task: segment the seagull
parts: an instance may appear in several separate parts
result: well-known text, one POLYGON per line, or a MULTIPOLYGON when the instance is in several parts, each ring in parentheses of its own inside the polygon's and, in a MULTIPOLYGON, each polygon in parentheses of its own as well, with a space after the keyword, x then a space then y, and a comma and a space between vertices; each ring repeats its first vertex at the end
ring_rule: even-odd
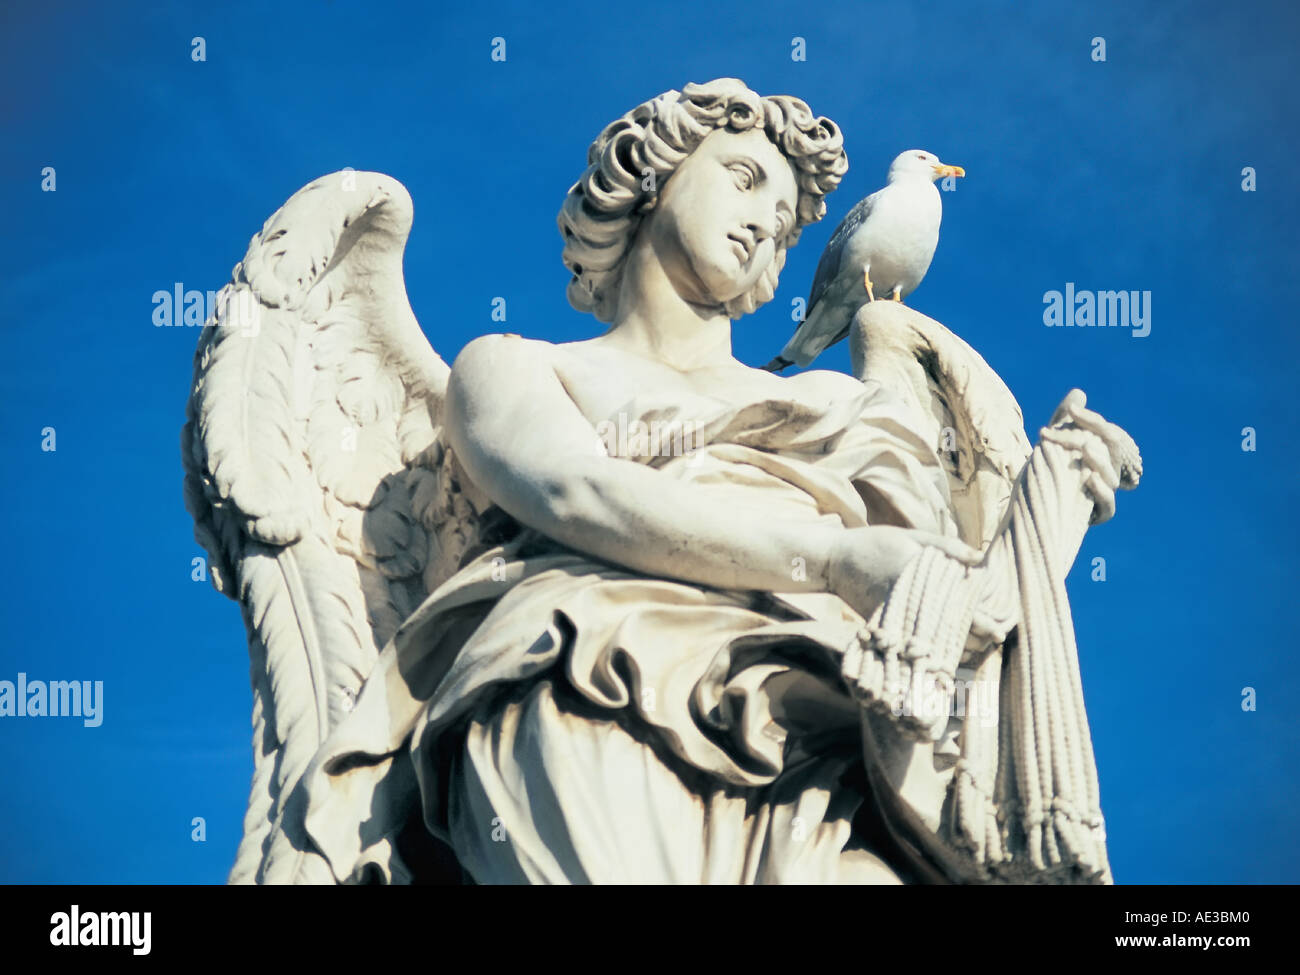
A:
POLYGON ((847 336, 853 316, 865 304, 881 296, 900 301, 916 289, 927 272, 937 245, 942 209, 940 194, 934 184, 939 178, 965 176, 963 167, 943 164, 935 155, 923 150, 907 150, 896 157, 889 168, 886 186, 857 203, 837 228, 819 261, 808 302, 809 314, 782 351, 764 368, 776 373, 793 364, 807 366, 820 352, 847 336))

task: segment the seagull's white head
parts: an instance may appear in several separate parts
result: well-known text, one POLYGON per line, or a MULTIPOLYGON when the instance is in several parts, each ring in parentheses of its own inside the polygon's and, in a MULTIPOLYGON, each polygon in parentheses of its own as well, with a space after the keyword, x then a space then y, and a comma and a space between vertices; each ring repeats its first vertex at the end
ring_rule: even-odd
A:
POLYGON ((901 179, 923 179, 929 183, 948 176, 964 177, 965 172, 962 167, 943 164, 934 154, 923 150, 914 149, 905 151, 895 158, 888 173, 888 182, 893 183, 901 179))

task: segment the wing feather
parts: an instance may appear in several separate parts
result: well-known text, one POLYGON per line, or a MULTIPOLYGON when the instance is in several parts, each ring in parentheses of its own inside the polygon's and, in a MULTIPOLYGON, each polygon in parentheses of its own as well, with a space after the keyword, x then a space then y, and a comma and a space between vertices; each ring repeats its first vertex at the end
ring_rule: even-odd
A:
POLYGON ((879 191, 857 202, 837 227, 821 257, 815 274, 809 296, 808 307, 809 313, 816 306, 832 282, 840 273, 844 253, 847 249, 849 239, 870 215, 879 191))
POLYGON ((413 210, 404 187, 382 174, 345 172, 322 178, 299 191, 264 224, 219 296, 216 314, 200 336, 182 446, 185 497, 217 589, 240 602, 248 635, 252 683, 255 766, 244 833, 229 880, 233 883, 332 883, 335 874, 305 833, 302 776, 328 733, 347 715, 380 650, 435 583, 452 570, 443 549, 466 531, 446 518, 473 514, 452 498, 438 420, 449 370, 424 339, 407 300, 400 265, 413 210))
MULTIPOLYGON (((296 339, 292 317, 272 311, 262 315, 256 330, 217 324, 202 329, 196 365, 196 384, 191 396, 193 435, 203 454, 201 463, 210 483, 209 494, 230 507, 250 515, 247 530, 252 537, 273 544, 288 544, 300 537, 305 527, 301 509, 294 503, 306 472, 294 448, 293 407, 285 380, 294 358, 296 339), (230 390, 240 390, 238 402, 229 405, 226 400, 230 390)), ((227 302, 218 297, 217 310, 230 309, 232 300, 245 307, 254 307, 245 282, 222 290, 227 302)))
POLYGON ((954 516, 965 542, 983 548, 993 537, 1009 503, 1011 491, 1031 451, 1019 405, 1003 381, 973 348, 938 322, 896 302, 872 302, 860 310, 852 322, 851 345, 854 373, 859 379, 877 381, 912 406, 917 416, 927 425, 937 454, 947 471, 954 516))

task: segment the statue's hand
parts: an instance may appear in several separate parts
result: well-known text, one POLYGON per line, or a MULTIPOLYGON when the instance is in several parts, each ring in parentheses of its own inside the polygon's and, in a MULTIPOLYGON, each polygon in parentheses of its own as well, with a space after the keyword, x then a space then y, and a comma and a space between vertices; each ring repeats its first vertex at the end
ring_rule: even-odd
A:
POLYGON ((838 534, 828 561, 828 590, 841 598, 867 620, 889 592, 905 566, 921 552, 922 546, 929 545, 939 548, 951 557, 970 565, 977 565, 982 560, 982 553, 957 539, 912 529, 889 526, 872 526, 845 530, 838 534))
POLYGON ((1055 443, 1076 452, 1087 472, 1085 489, 1094 502, 1091 524, 1099 524, 1113 517, 1115 510, 1115 488, 1131 489, 1136 487, 1142 472, 1141 456, 1135 443, 1124 430, 1086 407, 1086 396, 1081 390, 1075 389, 1069 392, 1055 411, 1049 425, 1040 431, 1041 440, 1055 443))

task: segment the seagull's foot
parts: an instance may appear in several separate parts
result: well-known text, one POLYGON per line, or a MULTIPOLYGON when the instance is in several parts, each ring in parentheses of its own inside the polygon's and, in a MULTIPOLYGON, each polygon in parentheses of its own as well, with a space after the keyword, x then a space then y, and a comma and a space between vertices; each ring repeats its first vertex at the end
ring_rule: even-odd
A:
POLYGON ((869 301, 875 301, 873 286, 869 276, 869 271, 864 268, 864 282, 869 301))
POLYGON ((901 303, 901 286, 897 286, 893 289, 892 298, 893 301, 901 303))

